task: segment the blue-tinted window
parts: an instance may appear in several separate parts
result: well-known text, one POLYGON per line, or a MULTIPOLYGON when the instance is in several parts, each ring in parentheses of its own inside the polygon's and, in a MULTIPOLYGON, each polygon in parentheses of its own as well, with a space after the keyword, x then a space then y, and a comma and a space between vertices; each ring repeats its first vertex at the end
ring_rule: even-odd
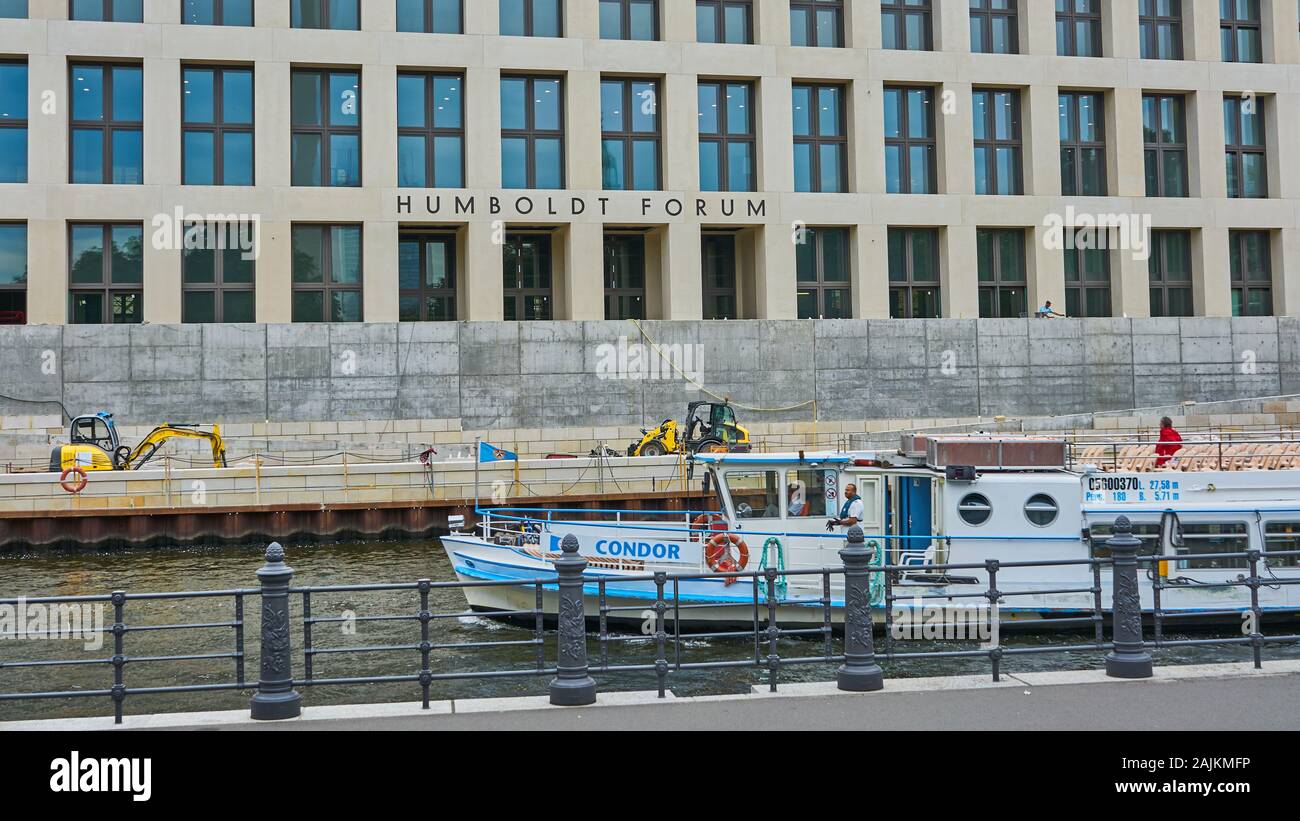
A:
POLYGON ((73 20, 96 21, 129 22, 142 23, 143 0, 72 0, 69 18, 73 20))
POLYGON ((457 34, 463 33, 463 25, 462 0, 397 0, 397 30, 403 32, 411 32, 457 34))
POLYGON ((636 40, 649 41, 658 39, 658 0, 599 0, 600 38, 610 40, 636 40))
POLYGON ((82 184, 143 184, 143 73, 139 66, 104 64, 75 64, 70 68, 71 120, 71 182, 82 184))
POLYGON ((844 87, 831 85, 795 85, 793 89, 795 188, 800 192, 841 193, 847 191, 847 142, 844 87))
POLYGON ((727 191, 746 192, 756 190, 754 118, 752 108, 752 86, 746 83, 732 82, 704 81, 698 85, 698 99, 700 172, 700 188, 704 191, 727 191))
POLYGON ((562 82, 557 78, 508 76, 501 79, 502 140, 502 167, 503 187, 511 188, 559 189, 564 187, 563 156, 563 123, 562 82))
POLYGON ((752 0, 696 0, 697 42, 705 43, 752 44, 752 0))
POLYGON ((29 17, 28 0, 0 0, 0 18, 12 18, 25 19, 29 17))
POLYGON ((558 37, 562 36, 562 21, 561 0, 499 0, 499 28, 502 35, 513 36, 558 37))
POLYGON ((362 228, 358 225, 294 225, 292 229, 292 321, 296 323, 363 322, 362 228))
POLYGON ((652 80, 605 79, 601 84, 602 147, 602 177, 604 190, 658 190, 660 186, 659 161, 660 132, 658 110, 658 83, 652 80))
POLYGON ((400 73, 398 77, 398 181, 399 187, 460 188, 464 186, 463 78, 458 75, 445 75, 422 73, 400 73))
POLYGON ((791 44, 795 46, 840 47, 844 46, 843 0, 790 0, 791 44))
POLYGON ((360 30, 360 4, 359 0, 291 0, 291 27, 302 28, 348 30, 360 30))
POLYGON ((296 70, 291 76, 291 106, 292 136, 291 152, 292 184, 298 186, 355 187, 361 186, 360 74, 347 71, 316 71, 296 70))
POLYGON ((253 157, 253 71, 249 68, 225 68, 194 66, 183 69, 182 146, 183 183, 189 185, 252 185, 254 180, 253 157))
POLYGON ((21 223, 0 223, 0 325, 20 325, 27 323, 27 226, 21 223))
POLYGON ((26 183, 28 178, 28 69, 26 63, 10 63, 0 62, 0 183, 26 183))
POLYGON ((253 0, 184 0, 182 8, 182 23, 193 25, 247 26, 253 26, 253 0))

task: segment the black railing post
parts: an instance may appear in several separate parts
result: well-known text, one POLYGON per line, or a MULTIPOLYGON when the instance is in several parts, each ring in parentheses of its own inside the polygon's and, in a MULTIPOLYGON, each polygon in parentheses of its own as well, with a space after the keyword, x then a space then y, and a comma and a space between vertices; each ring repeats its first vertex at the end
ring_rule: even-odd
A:
POLYGON ((876 662, 874 650, 872 607, 870 589, 870 567, 875 549, 865 547, 865 537, 862 528, 855 525, 848 532, 846 546, 840 552, 845 570, 845 663, 837 672, 838 689, 850 692, 869 692, 882 690, 884 686, 882 669, 876 662))
POLYGON ((1106 656, 1107 675, 1112 678, 1135 679, 1153 677, 1152 655, 1144 644, 1138 576, 1137 553, 1142 541, 1132 535, 1132 524, 1127 517, 1121 516, 1116 520, 1112 537, 1106 542, 1112 556, 1113 577, 1112 596, 1112 610, 1114 650, 1106 656))
POLYGON ((264 566, 257 571, 261 587, 261 671, 257 691, 251 699, 251 719, 272 721, 298 718, 301 714, 301 697, 293 687, 291 656, 291 632, 289 608, 289 590, 294 572, 284 561, 285 553, 281 545, 274 543, 266 549, 264 566))
POLYGON ((559 612, 558 617, 558 649, 557 676, 549 685, 551 705, 571 707, 591 705, 597 701, 596 683, 589 675, 586 626, 583 596, 583 573, 588 564, 587 560, 578 555, 579 543, 575 535, 570 534, 562 540, 563 556, 553 562, 558 575, 559 612))

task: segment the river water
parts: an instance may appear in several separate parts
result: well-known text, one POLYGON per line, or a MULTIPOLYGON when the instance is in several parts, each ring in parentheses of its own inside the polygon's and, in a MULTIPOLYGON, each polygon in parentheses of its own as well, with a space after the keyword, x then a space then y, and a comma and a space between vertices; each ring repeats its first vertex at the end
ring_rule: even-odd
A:
MULTIPOLYGON (((103 595, 119 589, 131 593, 255 588, 262 546, 0 554, 0 597, 103 595)), ((437 541, 286 545, 289 563, 295 568, 295 586, 455 581, 447 560, 437 541)), ((159 656, 232 653, 236 645, 233 628, 182 631, 144 631, 127 633, 125 682, 128 688, 233 683, 236 663, 231 659, 154 662, 141 660, 159 656)), ((0 693, 105 690, 113 685, 110 665, 6 669, 6 662, 60 659, 106 659, 112 656, 111 635, 103 648, 85 648, 85 640, 0 641, 0 693)), ((376 647, 419 643, 419 624, 413 620, 317 624, 312 635, 317 648, 376 647)), ((233 598, 127 603, 126 622, 134 627, 230 621, 235 614, 233 598)), ((419 610, 416 591, 313 595, 314 617, 412 616, 419 610)), ((415 674, 420 666, 417 650, 378 653, 323 655, 313 661, 316 679, 415 674)), ((436 672, 537 669, 534 646, 435 650, 430 667, 436 672)), ((468 614, 433 622, 432 641, 442 644, 525 641, 534 637, 530 630, 468 614)), ((249 693, 127 695, 126 714, 247 708, 249 693)), ((418 701, 418 683, 303 687, 305 705, 418 701)), ((743 692, 766 681, 766 674, 753 668, 672 673, 668 685, 679 696, 743 692)), ((100 697, 0 703, 0 721, 112 714, 111 699, 100 697)), ((549 678, 527 677, 433 683, 433 699, 543 695, 549 678)), ((991 673, 987 659, 925 659, 883 662, 888 678, 991 673)), ((1006 658, 1005 672, 1100 668, 1103 654, 1089 650, 1006 658)), ((753 659, 752 639, 695 639, 683 643, 683 662, 753 659)), ((1161 649, 1157 664, 1205 663, 1248 660, 1250 650, 1239 647, 1161 649)), ((245 598, 246 644, 245 679, 254 683, 258 675, 259 599, 245 598)), ((611 663, 648 664, 656 658, 653 642, 637 640, 611 643, 611 663)), ((652 690, 657 685, 653 673, 595 676, 602 690, 652 690)), ((781 681, 831 681, 835 666, 818 664, 783 669, 781 681)), ((1004 637, 1005 646, 1084 643, 1086 635, 1015 635, 1004 637)), ((430 608, 436 613, 461 613, 467 608, 461 592, 433 590, 430 608)), ((302 678, 301 596, 292 597, 295 677, 302 678)), ((787 638, 780 646, 782 656, 820 656, 822 642, 787 638)), ((923 649, 970 650, 972 643, 908 642, 907 652, 923 649)), ((1268 647, 1266 658, 1300 658, 1300 646, 1268 647)), ((553 636, 544 649, 548 665, 555 661, 553 636)), ((595 640, 588 644, 594 660, 599 651, 595 640)), ((105 624, 112 624, 111 605, 104 612, 105 624)))

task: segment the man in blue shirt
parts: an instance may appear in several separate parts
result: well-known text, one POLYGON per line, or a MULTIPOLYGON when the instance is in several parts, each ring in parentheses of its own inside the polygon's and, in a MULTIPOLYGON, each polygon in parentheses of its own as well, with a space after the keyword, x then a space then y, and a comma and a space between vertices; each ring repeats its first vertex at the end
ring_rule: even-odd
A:
POLYGON ((838 518, 829 520, 827 524, 827 530, 832 531, 837 527, 851 527, 862 523, 865 515, 865 505, 858 493, 857 485, 851 484, 845 488, 845 501, 842 507, 838 518))
POLYGON ((1055 311, 1051 301, 1047 301, 1044 306, 1039 309, 1036 313, 1037 318, 1043 319, 1058 318, 1066 318, 1066 316, 1055 311))

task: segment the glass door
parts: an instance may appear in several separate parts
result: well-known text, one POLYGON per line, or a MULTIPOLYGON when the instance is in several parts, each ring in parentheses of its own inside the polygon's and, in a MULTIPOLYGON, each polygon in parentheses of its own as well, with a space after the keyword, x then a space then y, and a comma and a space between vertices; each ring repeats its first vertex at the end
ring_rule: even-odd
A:
POLYGON ((508 321, 544 321, 553 319, 552 268, 552 239, 549 233, 511 233, 506 236, 503 256, 504 318, 508 321))

